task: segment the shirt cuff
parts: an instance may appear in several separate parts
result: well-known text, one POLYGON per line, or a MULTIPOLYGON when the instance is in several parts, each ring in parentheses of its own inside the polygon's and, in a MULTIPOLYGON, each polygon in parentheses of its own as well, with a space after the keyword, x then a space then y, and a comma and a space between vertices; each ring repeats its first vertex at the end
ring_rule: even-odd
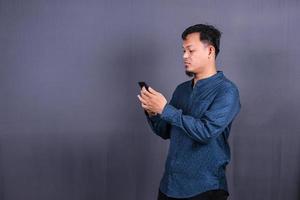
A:
POLYGON ((178 109, 173 106, 169 104, 166 104, 162 112, 160 117, 165 120, 171 123, 172 123, 175 118, 176 114, 177 116, 178 110, 178 109))
POLYGON ((145 110, 145 113, 148 119, 154 122, 158 120, 160 120, 160 114, 157 114, 153 116, 150 116, 145 110))
POLYGON ((155 121, 159 119, 160 119, 160 115, 158 114, 154 116, 149 116, 149 119, 153 121, 155 121))

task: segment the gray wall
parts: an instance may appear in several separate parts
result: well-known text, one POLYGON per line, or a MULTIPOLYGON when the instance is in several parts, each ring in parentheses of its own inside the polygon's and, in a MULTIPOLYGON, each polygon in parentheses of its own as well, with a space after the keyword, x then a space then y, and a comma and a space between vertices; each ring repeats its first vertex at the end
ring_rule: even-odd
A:
POLYGON ((117 200, 152 200, 156 198, 160 179, 162 175, 169 142, 160 138, 152 133, 136 96, 139 92, 137 81, 144 80, 165 95, 168 100, 177 85, 189 79, 184 73, 180 35, 185 28, 196 23, 210 23, 216 25, 223 33, 218 64, 220 70, 237 84, 240 90, 242 109, 234 124, 230 137, 232 160, 228 168, 228 177, 231 200, 296 200, 300 198, 300 159, 299 90, 300 78, 299 1, 286 0, 268 1, 202 1, 175 0, 171 1, 112 0, 32 1, 0 0, 0 187, 0 200, 7 200, 54 200, 117 200))

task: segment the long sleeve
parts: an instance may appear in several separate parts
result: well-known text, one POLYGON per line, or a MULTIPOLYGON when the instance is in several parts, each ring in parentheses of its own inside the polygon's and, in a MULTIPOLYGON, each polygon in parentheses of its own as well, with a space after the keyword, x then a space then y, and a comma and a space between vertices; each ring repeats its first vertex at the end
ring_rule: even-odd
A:
POLYGON ((239 98, 239 94, 237 89, 231 89, 224 91, 216 97, 210 106, 207 111, 204 112, 202 116, 196 118, 192 116, 188 115, 183 115, 181 109, 177 109, 173 106, 169 104, 165 106, 162 113, 160 117, 171 124, 180 127, 183 131, 185 133, 193 139, 201 143, 208 143, 212 139, 216 137, 223 132, 226 127, 231 123, 240 110, 241 106, 239 98))
MULTIPOLYGON (((171 124, 161 118, 161 114, 158 114, 154 116, 149 116, 147 112, 145 110, 145 112, 147 119, 148 123, 150 126, 152 131, 157 135, 164 139, 168 139, 170 138, 170 134, 171 124)), ((175 92, 174 92, 170 101, 169 105, 175 106, 175 92)))

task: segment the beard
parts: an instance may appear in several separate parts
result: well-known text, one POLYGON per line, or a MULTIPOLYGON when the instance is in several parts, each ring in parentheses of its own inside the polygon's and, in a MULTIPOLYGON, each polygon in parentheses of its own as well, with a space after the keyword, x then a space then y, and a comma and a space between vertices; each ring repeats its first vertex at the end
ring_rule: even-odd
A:
POLYGON ((185 74, 189 77, 194 77, 195 73, 193 72, 192 72, 185 70, 185 74))

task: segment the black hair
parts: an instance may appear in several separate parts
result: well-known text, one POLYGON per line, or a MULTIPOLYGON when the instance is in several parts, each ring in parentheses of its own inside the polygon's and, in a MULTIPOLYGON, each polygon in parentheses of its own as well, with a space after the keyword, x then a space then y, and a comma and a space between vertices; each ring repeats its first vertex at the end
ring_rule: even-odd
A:
POLYGON ((199 32, 200 36, 200 41, 208 43, 213 46, 214 46, 215 50, 215 56, 216 58, 220 50, 220 40, 222 32, 221 32, 213 26, 212 25, 204 24, 197 24, 192 26, 191 26, 184 30, 184 31, 181 36, 183 40, 185 40, 188 34, 199 32))

